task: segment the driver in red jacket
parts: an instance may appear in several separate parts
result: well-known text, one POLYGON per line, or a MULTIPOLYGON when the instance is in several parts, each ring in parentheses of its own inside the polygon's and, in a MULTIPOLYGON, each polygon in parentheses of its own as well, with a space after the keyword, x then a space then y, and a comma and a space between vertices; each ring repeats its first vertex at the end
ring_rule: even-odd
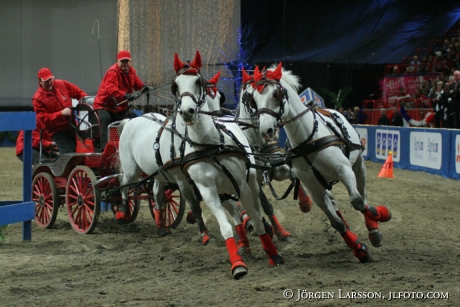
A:
POLYGON ((33 106, 36 113, 37 118, 45 127, 46 131, 57 145, 59 150, 60 154, 71 153, 76 152, 76 136, 75 131, 70 124, 69 117, 72 113, 72 99, 80 99, 88 95, 77 86, 65 80, 56 80, 49 68, 41 68, 38 73, 38 80, 39 86, 32 99, 33 106))
POLYGON ((100 137, 99 146, 96 146, 96 151, 103 151, 107 142, 107 138, 108 134, 107 129, 110 123, 126 118, 133 118, 137 116, 134 112, 128 109, 129 103, 127 102, 133 101, 136 97, 132 92, 141 90, 142 93, 148 91, 149 87, 145 85, 138 76, 136 70, 132 67, 131 56, 128 51, 122 50, 117 55, 117 62, 107 70, 101 83, 94 101, 94 109, 96 110, 100 120, 100 137))

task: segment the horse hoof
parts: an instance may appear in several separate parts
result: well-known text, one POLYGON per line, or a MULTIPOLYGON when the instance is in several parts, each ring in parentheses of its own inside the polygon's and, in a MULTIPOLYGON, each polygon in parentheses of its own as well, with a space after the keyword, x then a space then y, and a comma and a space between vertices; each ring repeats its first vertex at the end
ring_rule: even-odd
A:
POLYGON ((360 262, 362 263, 366 263, 371 262, 372 259, 371 256, 370 252, 368 248, 364 243, 360 243, 361 247, 356 250, 353 251, 354 256, 359 259, 360 262))
POLYGON ((292 242, 291 238, 291 234, 285 230, 283 229, 278 229, 274 231, 276 232, 275 233, 278 239, 278 240, 286 242, 292 242))
POLYGON ((232 273, 233 279, 237 280, 247 275, 248 271, 246 267, 242 266, 238 266, 232 270, 232 273))
POLYGON ((370 230, 368 236, 370 241, 374 247, 379 247, 381 246, 381 242, 383 237, 381 233, 378 229, 372 229, 374 230, 370 230))
POLYGON ((157 234, 159 238, 164 237, 170 235, 171 235, 171 231, 167 228, 159 228, 161 229, 157 229, 157 234))
POLYGON ((195 224, 196 223, 196 219, 192 212, 193 211, 189 211, 186 218, 187 223, 191 224, 195 224))
POLYGON ((269 260, 269 264, 273 266, 278 266, 284 264, 285 264, 285 259, 279 254, 278 254, 274 256, 269 260))

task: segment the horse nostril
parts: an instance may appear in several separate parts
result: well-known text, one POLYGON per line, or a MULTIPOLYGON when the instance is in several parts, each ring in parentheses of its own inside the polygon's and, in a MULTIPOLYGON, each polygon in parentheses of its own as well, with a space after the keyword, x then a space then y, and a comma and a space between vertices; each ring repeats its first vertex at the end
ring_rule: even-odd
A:
POLYGON ((270 137, 274 136, 273 135, 273 129, 271 128, 267 130, 267 135, 270 137))
POLYGON ((196 111, 192 108, 189 108, 188 113, 190 114, 194 114, 195 112, 196 111))

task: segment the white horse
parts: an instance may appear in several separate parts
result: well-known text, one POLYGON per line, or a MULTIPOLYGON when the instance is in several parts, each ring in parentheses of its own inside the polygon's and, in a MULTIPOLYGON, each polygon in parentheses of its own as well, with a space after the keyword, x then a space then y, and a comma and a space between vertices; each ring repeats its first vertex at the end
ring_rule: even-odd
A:
MULTIPOLYGON (((238 199, 251 218, 255 229, 258 234, 271 265, 279 265, 284 263, 284 259, 280 256, 266 229, 259 211, 260 201, 258 197, 259 187, 256 176, 256 171, 250 166, 255 164, 254 158, 250 155, 250 145, 241 130, 236 123, 215 124, 209 113, 209 107, 206 101, 202 98, 204 89, 199 69, 201 65, 201 56, 197 51, 194 62, 196 66, 182 62, 176 53, 174 57, 174 66, 176 73, 172 88, 177 98, 178 110, 183 122, 186 126, 187 141, 185 145, 185 154, 181 165, 188 178, 193 181, 203 200, 213 213, 217 220, 229 254, 234 278, 239 278, 247 274, 247 267, 240 255, 233 234, 232 228, 227 219, 221 203, 221 199, 238 199)), ((226 210, 233 210, 234 206, 226 206, 226 210)), ((240 227, 241 232, 245 232, 244 228, 240 227)))
MULTIPOLYGON (((289 167, 284 163, 283 154, 280 147, 276 141, 268 142, 261 138, 259 131, 257 114, 254 114, 246 100, 250 99, 246 90, 249 85, 253 82, 253 77, 243 71, 243 84, 240 91, 239 103, 236 113, 238 117, 230 116, 226 116, 214 119, 218 122, 236 121, 242 130, 251 145, 252 151, 257 154, 256 158, 256 162, 263 166, 258 169, 258 179, 259 185, 270 184, 271 180, 281 181, 290 180, 291 185, 282 198, 276 196, 278 200, 283 199, 296 183, 292 175, 289 167), (264 169, 270 162, 274 163, 281 162, 281 165, 264 169), (275 159, 278 154, 279 157, 275 159), (276 162, 272 159, 279 161, 276 162)), ((279 240, 284 241, 291 242, 291 235, 279 222, 274 212, 273 206, 268 199, 262 189, 260 189, 259 196, 263 210, 267 215, 279 240)), ((302 212, 308 212, 311 210, 312 200, 300 184, 298 188, 299 207, 302 212)), ((248 218, 245 218, 245 225, 250 224, 248 218)), ((250 227, 246 226, 247 230, 250 227)))
POLYGON ((367 246, 358 239, 357 235, 351 232, 330 192, 333 184, 339 181, 345 185, 349 194, 351 204, 357 210, 363 213, 369 233, 369 238, 372 244, 377 247, 381 246, 382 235, 378 228, 378 223, 387 221, 391 219, 391 212, 384 206, 369 206, 365 189, 366 181, 366 168, 359 136, 356 131, 339 112, 331 111, 321 111, 314 106, 307 107, 303 104, 296 90, 300 85, 297 77, 283 70, 281 62, 276 69, 259 71, 258 66, 254 72, 254 80, 252 96, 253 106, 259 115, 261 136, 268 141, 276 139, 275 131, 283 125, 292 148, 286 152, 286 162, 291 165, 295 175, 303 182, 307 182, 309 190, 314 201, 328 217, 332 226, 340 233, 348 246, 353 250, 353 254, 363 263, 371 261, 371 255, 367 246))
MULTIPOLYGON (((154 195, 156 205, 154 209, 157 232, 160 237, 170 234, 169 227, 164 226, 164 191, 166 182, 177 183, 182 196, 186 199, 198 224, 201 235, 202 243, 206 245, 212 238, 206 227, 202 218, 202 212, 199 199, 195 195, 193 186, 188 181, 180 167, 180 146, 185 140, 185 126, 176 123, 175 112, 167 119, 163 114, 151 113, 129 120, 122 121, 119 126, 119 133, 120 137, 119 146, 120 170, 119 182, 122 187, 137 182, 141 171, 154 179, 154 195)), ((212 96, 206 95, 211 112, 220 110, 219 95, 212 96)), ((121 221, 129 219, 129 211, 126 206, 122 205, 116 214, 116 219, 121 221)), ((209 80, 202 80, 208 88, 215 87, 220 75, 219 73, 209 80)), ((122 204, 126 203, 127 188, 122 188, 122 204)), ((234 215, 239 218, 238 213, 234 215)))

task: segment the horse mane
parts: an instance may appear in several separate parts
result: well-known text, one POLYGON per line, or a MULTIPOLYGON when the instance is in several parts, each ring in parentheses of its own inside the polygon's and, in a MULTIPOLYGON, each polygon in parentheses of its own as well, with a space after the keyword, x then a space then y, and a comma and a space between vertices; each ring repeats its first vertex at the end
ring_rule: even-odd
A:
MULTIPOLYGON (((298 93, 299 90, 302 85, 300 83, 300 77, 297 76, 292 73, 292 71, 286 70, 285 70, 283 66, 282 71, 282 77, 281 79, 287 83, 298 93)), ((270 69, 268 70, 272 70, 276 69, 277 65, 275 64, 274 64, 268 68, 270 69)))

